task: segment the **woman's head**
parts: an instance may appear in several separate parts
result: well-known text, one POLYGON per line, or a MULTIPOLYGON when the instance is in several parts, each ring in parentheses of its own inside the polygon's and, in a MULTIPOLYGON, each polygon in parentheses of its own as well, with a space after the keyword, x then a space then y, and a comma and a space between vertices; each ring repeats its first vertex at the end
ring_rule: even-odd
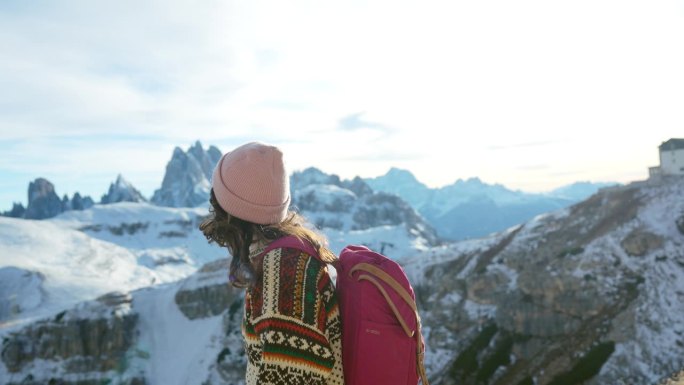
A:
POLYGON ((248 143, 224 155, 219 161, 213 174, 210 201, 210 215, 199 227, 210 242, 214 242, 223 247, 227 247, 233 256, 230 267, 231 283, 235 286, 241 287, 250 286, 260 272, 252 266, 249 257, 249 248, 253 241, 271 241, 287 235, 292 235, 310 242, 319 252, 321 259, 327 262, 334 262, 335 255, 327 249, 325 237, 307 227, 304 218, 288 209, 290 201, 289 180, 283 160, 282 152, 278 148, 258 143, 248 143))
POLYGON ((212 187, 217 200, 223 209, 232 215, 254 223, 266 225, 280 222, 285 219, 290 200, 289 178, 285 168, 282 152, 276 147, 253 142, 241 146, 223 156, 219 161, 214 171, 212 181, 212 187))

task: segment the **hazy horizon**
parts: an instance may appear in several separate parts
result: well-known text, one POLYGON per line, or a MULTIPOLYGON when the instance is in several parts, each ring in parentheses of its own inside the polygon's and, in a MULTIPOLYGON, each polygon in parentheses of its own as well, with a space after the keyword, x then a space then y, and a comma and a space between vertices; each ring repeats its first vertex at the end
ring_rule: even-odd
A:
MULTIPOLYGON (((499 185, 509 190, 532 194, 537 194, 551 193, 552 191, 578 183, 592 183, 596 184, 611 183, 616 183, 618 182, 608 180, 604 181, 584 181, 580 180, 557 186, 545 191, 527 191, 513 188, 500 183, 487 181, 477 176, 473 176, 465 178, 456 178, 451 182, 443 185, 435 186, 431 186, 422 181, 411 169, 402 168, 391 166, 388 170, 381 174, 362 178, 366 179, 380 177, 386 175, 392 169, 397 169, 410 172, 419 182, 432 189, 436 189, 452 185, 460 181, 466 182, 474 179, 478 179, 483 183, 490 186, 499 185)), ((101 196, 107 193, 110 184, 115 182, 119 174, 134 187, 140 191, 143 196, 149 200, 156 189, 160 188, 165 171, 164 169, 159 176, 159 185, 148 191, 142 189, 126 177, 125 173, 119 173, 111 178, 111 181, 102 186, 98 191, 89 192, 76 189, 69 190, 62 187, 57 183, 49 178, 44 178, 54 184, 57 195, 61 198, 66 194, 71 198, 77 192, 82 196, 90 196, 97 203, 99 203, 101 196)), ((26 206, 28 202, 28 184, 43 176, 38 176, 26 182, 22 199, 17 199, 10 201, 0 202, 0 212, 11 209, 13 203, 20 203, 26 206)), ((349 180, 361 175, 353 175, 348 177, 344 177, 333 172, 329 172, 315 165, 311 165, 300 169, 292 170, 288 170, 291 175, 296 172, 300 172, 311 167, 318 169, 327 174, 340 176, 341 180, 349 180)), ((203 145, 205 151, 209 145, 203 145)), ((186 152, 188 148, 180 148, 186 152)))

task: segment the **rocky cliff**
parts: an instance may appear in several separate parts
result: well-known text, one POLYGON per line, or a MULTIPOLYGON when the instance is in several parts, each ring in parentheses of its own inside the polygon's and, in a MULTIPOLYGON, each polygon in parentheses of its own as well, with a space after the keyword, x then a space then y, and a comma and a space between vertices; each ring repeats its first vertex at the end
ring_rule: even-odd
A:
POLYGON ((2 341, 0 368, 0 383, 9 385, 20 384, 56 384, 73 385, 170 383, 162 378, 173 379, 174 383, 240 383, 246 363, 241 341, 240 324, 242 312, 242 293, 227 286, 227 260, 220 260, 206 265, 195 274, 177 283, 126 293, 113 292, 23 327, 0 330, 2 341))
POLYGON ((310 168, 303 171, 293 173, 291 177, 291 184, 293 197, 292 206, 303 213, 314 224, 318 227, 325 230, 352 231, 359 231, 386 226, 399 226, 404 228, 409 238, 415 237, 423 240, 427 246, 436 246, 439 242, 436 232, 416 211, 397 195, 374 191, 359 177, 349 180, 342 180, 336 175, 328 175, 315 168, 310 168))
POLYGON ((155 191, 151 201, 158 205, 172 207, 193 207, 207 204, 209 196, 211 178, 214 167, 221 156, 221 151, 212 145, 205 151, 198 140, 186 153, 178 147, 175 148, 171 159, 167 165, 161 188, 155 191))
POLYGON ((684 329, 679 321, 684 318, 684 237, 677 229, 678 218, 684 211, 684 178, 673 178, 659 183, 642 182, 603 191, 570 208, 540 217, 484 241, 457 244, 442 255, 443 261, 421 267, 416 263, 417 288, 428 334, 430 372, 434 384, 553 384, 654 384, 661 378, 683 367, 684 329))
MULTIPOLYGON (((58 313, 52 318, 39 321, 16 332, 3 335, 1 356, 5 369, 2 377, 5 384, 99 384, 118 373, 126 371, 127 356, 136 339, 135 333, 138 317, 130 308, 131 296, 126 294, 112 293, 95 301, 84 303, 74 309, 58 313)), ((127 384, 145 384, 144 379, 128 375, 127 384)))
POLYGON ((88 196, 82 197, 77 191, 71 199, 65 194, 61 200, 56 193, 54 185, 45 178, 38 178, 34 181, 29 183, 28 192, 28 204, 26 208, 20 203, 14 203, 11 210, 4 212, 0 215, 14 218, 37 219, 45 219, 54 217, 65 211, 72 210, 83 210, 92 207, 94 203, 92 199, 88 196))
POLYGON ((23 216, 28 219, 43 219, 53 217, 64 211, 61 200, 55 192, 54 185, 44 178, 39 178, 29 184, 28 193, 28 206, 23 216))
POLYGON ((131 183, 124 179, 122 175, 119 174, 115 182, 110 185, 107 193, 101 197, 101 204, 107 204, 121 202, 146 202, 147 200, 131 183))

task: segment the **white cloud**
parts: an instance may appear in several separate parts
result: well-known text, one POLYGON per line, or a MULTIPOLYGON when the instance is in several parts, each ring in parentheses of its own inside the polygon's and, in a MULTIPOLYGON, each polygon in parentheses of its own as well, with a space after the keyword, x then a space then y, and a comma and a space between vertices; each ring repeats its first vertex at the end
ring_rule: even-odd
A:
MULTIPOLYGON (((254 139, 281 144, 295 167, 315 166, 346 176, 382 174, 392 165, 410 169, 431 186, 449 183, 457 178, 473 176, 517 188, 548 189, 580 179, 625 181, 645 176, 646 167, 657 162, 656 145, 670 137, 682 137, 684 94, 684 2, 678 1, 432 1, 301 1, 285 2, 259 0, 246 2, 128 1, 102 3, 86 1, 0 8, 0 20, 4 32, 0 37, 0 150, 9 148, 5 141, 20 141, 25 152, 5 152, 0 170, 33 170, 31 164, 44 164, 45 151, 61 143, 58 138, 75 136, 93 139, 60 151, 75 155, 54 158, 50 166, 56 176, 78 165, 95 169, 87 159, 93 151, 108 159, 135 159, 145 147, 160 175, 174 145, 185 148, 196 139, 219 145, 224 152, 241 141, 254 139), (394 129, 389 136, 372 129, 338 132, 339 119, 365 110, 363 121, 394 129), (133 148, 125 141, 97 141, 117 135, 134 137, 140 134, 157 139, 133 148), (546 145, 516 147, 520 143, 542 143, 546 145), (10 165, 13 155, 23 160, 10 165)), ((138 172, 135 162, 113 161, 105 168, 131 175, 138 172)))

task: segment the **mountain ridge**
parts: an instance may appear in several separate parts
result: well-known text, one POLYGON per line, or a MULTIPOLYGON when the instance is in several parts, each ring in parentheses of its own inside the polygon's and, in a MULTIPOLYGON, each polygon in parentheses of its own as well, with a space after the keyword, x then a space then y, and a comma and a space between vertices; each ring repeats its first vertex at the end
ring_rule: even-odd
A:
POLYGON ((610 183, 577 182, 543 194, 535 193, 526 193, 519 190, 511 190, 500 184, 487 184, 477 177, 466 179, 459 179, 452 184, 436 188, 430 188, 421 182, 409 171, 392 167, 386 174, 378 177, 365 179, 366 183, 375 190, 397 194, 406 200, 436 228, 439 235, 446 239, 453 240, 484 236, 490 233, 496 232, 530 219, 537 215, 571 205, 589 196, 602 188, 614 185, 610 183))
MULTIPOLYGON (((445 244, 418 250, 401 262, 414 285, 424 327, 427 350, 426 359, 431 382, 442 385, 461 384, 487 384, 592 385, 620 383, 653 384, 684 366, 679 360, 684 333, 679 321, 684 317, 684 230, 678 225, 684 221, 684 177, 650 181, 606 189, 577 204, 535 218, 520 225, 482 239, 445 244)), ((75 384, 69 378, 136 384, 236 384, 242 381, 245 364, 239 325, 242 296, 227 288, 227 259, 215 259, 182 280, 126 293, 111 293, 11 331, 0 331, 3 342, 0 376, 11 379, 10 385, 29 380, 48 382, 51 378, 65 384, 75 384), (74 327, 79 324, 87 333, 99 332, 116 339, 87 340, 78 339, 74 327), (55 344, 38 345, 31 336, 39 335, 55 344), (63 374, 63 365, 72 368, 71 377, 63 374)), ((119 203, 109 208, 142 207, 139 203, 119 203)), ((67 216, 86 216, 88 211, 67 216)))

